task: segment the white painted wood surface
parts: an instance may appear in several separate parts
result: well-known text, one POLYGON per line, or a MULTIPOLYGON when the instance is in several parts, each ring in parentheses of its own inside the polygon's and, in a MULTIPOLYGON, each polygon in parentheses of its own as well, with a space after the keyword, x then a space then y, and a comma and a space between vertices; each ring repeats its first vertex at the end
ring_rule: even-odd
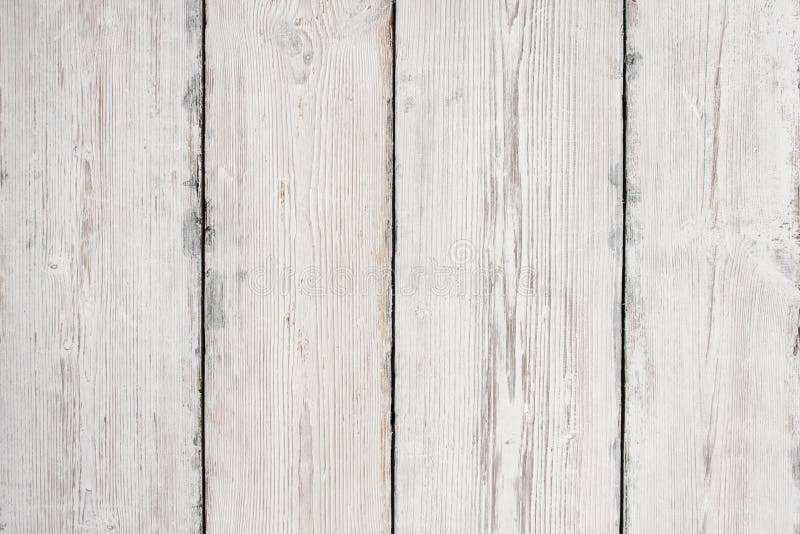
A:
POLYGON ((199 145, 200 2, 59 2, 1 0, 0 5, 0 415, 0 530, 7 532, 198 532, 201 520, 200 394, 199 390, 200 292, 199 234, 195 222, 199 201, 197 186, 199 145))
POLYGON ((619 479, 622 232, 622 2, 450 1, 405 0, 397 3, 396 126, 397 285, 396 316, 396 527, 398 533, 617 532, 619 479))
POLYGON ((392 52, 389 2, 347 0, 262 2, 209 0, 207 35, 207 176, 208 224, 206 292, 207 358, 206 364, 207 514, 209 532, 390 532, 390 354, 391 144, 392 52))
POLYGON ((800 106, 798 59, 800 51, 800 11, 792 0, 758 2, 628 1, 628 223, 627 230, 626 533, 708 532, 733 533, 797 532, 800 524, 800 363, 798 351, 798 181, 800 106))
POLYGON ((800 532, 800 9, 793 0, 752 2, 627 0, 627 51, 623 46, 623 0, 397 0, 293 0, 80 1, 0 0, 0 495, 0 532, 201 532, 241 532, 419 533, 618 532, 621 489, 625 489, 622 532, 800 532), (622 379, 623 189, 626 195, 625 383, 622 379), (627 153, 623 155, 623 62, 627 73, 627 153), (624 465, 620 464, 622 388, 626 389, 624 465), (201 123, 205 125, 207 186, 202 187, 201 123), (390 288, 393 249, 396 268, 395 311, 390 288), (205 385, 201 376, 201 336, 205 336, 205 385), (393 395, 396 422, 393 463, 391 418, 393 395), (203 191, 207 202, 205 231, 201 229, 203 191), (202 66, 203 18, 207 64, 202 66), (203 451, 207 491, 203 510, 203 451))

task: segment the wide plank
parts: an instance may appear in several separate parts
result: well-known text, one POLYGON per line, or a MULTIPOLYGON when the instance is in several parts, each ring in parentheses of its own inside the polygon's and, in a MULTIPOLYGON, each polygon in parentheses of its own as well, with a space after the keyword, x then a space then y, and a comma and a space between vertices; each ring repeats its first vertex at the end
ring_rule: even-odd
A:
POLYGON ((626 421, 625 532, 712 532, 729 533, 797 532, 800 527, 800 357, 798 350, 799 265, 798 218, 800 103, 798 61, 800 46, 800 14, 793 0, 750 2, 677 0, 668 2, 629 0, 627 6, 627 62, 628 114, 627 137, 626 421))
POLYGON ((391 3, 385 0, 289 0, 277 2, 208 0, 207 25, 207 222, 205 290, 206 360, 207 516, 209 532, 354 533, 389 532, 391 521, 390 497, 391 197, 391 106, 392 102, 391 3))
POLYGON ((397 3, 396 138, 397 273, 396 328, 396 532, 403 533, 617 532, 619 516, 622 239, 622 3, 618 1, 453 0, 449 1, 406 0, 397 3))
POLYGON ((201 527, 200 353, 199 160, 201 2, 86 2, 31 0, 1 0, 0 7, 0 412, 0 532, 198 532, 201 527))

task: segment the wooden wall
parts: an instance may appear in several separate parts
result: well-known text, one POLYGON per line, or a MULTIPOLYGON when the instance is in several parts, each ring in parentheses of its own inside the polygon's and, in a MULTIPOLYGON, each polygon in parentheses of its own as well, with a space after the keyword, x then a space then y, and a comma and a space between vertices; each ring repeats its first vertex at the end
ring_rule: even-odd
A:
POLYGON ((744 1, 568 0, 0 0, 0 532, 549 533, 796 532, 800 527, 800 9, 792 0, 744 1))

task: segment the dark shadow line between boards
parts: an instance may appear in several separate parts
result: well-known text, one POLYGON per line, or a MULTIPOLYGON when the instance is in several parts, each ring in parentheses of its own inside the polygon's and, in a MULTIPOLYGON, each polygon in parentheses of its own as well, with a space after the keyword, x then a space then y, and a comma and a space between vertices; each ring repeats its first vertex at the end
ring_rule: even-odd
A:
POLYGON ((201 443, 200 447, 201 465, 201 475, 200 504, 202 508, 201 515, 201 532, 205 534, 207 530, 207 474, 206 453, 207 449, 205 397, 206 389, 206 247, 207 221, 206 180, 206 133, 207 95, 206 49, 207 0, 201 0, 201 47, 200 51, 201 85, 201 114, 199 123, 200 145, 200 174, 198 182, 200 207, 200 327, 200 405, 201 443))
POLYGON ((628 101, 627 92, 628 40, 627 35, 627 0, 623 0, 622 11, 622 151, 622 251, 620 313, 620 373, 621 377, 620 406, 620 438, 619 481, 619 509, 618 514, 619 534, 625 534, 625 446, 626 438, 625 433, 626 415, 626 305, 627 225, 627 108, 628 101))
POLYGON ((396 381, 395 349, 396 345, 396 283, 397 219, 396 190, 397 183, 396 136, 397 68, 397 12, 396 1, 393 1, 390 16, 391 38, 392 78, 391 119, 391 167, 392 171, 391 186, 391 261, 390 269, 391 277, 390 293, 391 297, 391 316, 390 379, 390 475, 390 501, 389 505, 390 515, 390 533, 394 534, 396 529, 395 501, 396 497, 396 416, 395 403, 396 381))

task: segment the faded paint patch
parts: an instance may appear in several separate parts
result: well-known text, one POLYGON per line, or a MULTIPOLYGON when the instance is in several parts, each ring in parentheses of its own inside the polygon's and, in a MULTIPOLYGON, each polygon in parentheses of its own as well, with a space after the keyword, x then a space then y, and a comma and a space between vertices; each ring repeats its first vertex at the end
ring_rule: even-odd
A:
POLYGON ((214 249, 215 239, 215 232, 214 227, 210 225, 209 221, 213 219, 212 215, 213 207, 210 202, 206 202, 205 211, 205 215, 206 225, 203 229, 205 239, 204 244, 205 251, 208 253, 214 249))
POLYGON ((626 202, 631 204, 635 204, 640 203, 642 198, 642 194, 641 189, 638 184, 627 183, 627 195, 626 202))
POLYGON ((189 80, 182 101, 184 108, 191 113, 196 113, 199 111, 202 93, 202 75, 199 71, 189 80))
POLYGON ((639 71, 642 59, 643 59, 640 53, 634 51, 627 54, 626 59, 626 77, 627 81, 631 81, 636 79, 639 75, 639 71))
POLYGON ((225 326, 225 317, 223 305, 224 291, 224 287, 222 277, 219 273, 213 270, 209 270, 206 275, 205 280, 206 295, 205 296, 205 311, 206 323, 209 328, 219 329, 225 326))
POLYGON ((609 170, 608 178, 608 182, 612 185, 616 187, 620 185, 622 181, 622 165, 620 161, 616 161, 609 170))
POLYGON ((312 531, 310 522, 313 515, 314 477, 314 467, 315 459, 313 453, 313 439, 311 419, 308 403, 304 401, 299 417, 298 426, 298 471, 297 498, 302 510, 301 517, 301 531, 312 531))
POLYGON ((627 15, 629 28, 637 27, 639 20, 639 7, 636 0, 632 0, 628 5, 628 10, 627 15))
POLYGON ((790 456, 790 460, 792 477, 797 487, 800 488, 800 444, 791 450, 789 456, 790 456))
POLYGON ((202 3, 196 0, 186 0, 185 7, 186 16, 185 21, 185 29, 190 32, 194 32, 200 29, 202 18, 202 3))
POLYGON ((182 241, 184 254, 190 257, 199 257, 201 250, 201 221, 192 210, 188 210, 184 215, 182 226, 182 241))

